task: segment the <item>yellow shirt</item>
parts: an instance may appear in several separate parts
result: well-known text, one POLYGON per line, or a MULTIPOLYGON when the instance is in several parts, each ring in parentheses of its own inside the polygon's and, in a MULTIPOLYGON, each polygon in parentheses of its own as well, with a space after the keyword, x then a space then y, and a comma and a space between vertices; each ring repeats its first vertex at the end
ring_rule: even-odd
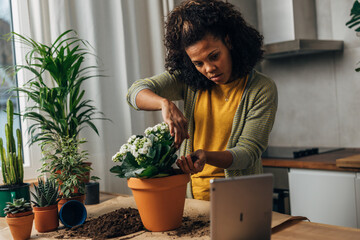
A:
MULTIPOLYGON (((225 151, 231 132, 234 115, 240 103, 244 89, 245 89, 247 78, 242 78, 223 85, 216 85, 210 90, 199 91, 197 101, 195 106, 194 115, 195 125, 193 147, 194 151, 198 149, 202 149, 208 151, 225 151)), ((224 169, 206 164, 202 172, 200 172, 191 176, 192 193, 195 199, 210 200, 210 195, 209 188, 211 179, 224 177, 224 169)))

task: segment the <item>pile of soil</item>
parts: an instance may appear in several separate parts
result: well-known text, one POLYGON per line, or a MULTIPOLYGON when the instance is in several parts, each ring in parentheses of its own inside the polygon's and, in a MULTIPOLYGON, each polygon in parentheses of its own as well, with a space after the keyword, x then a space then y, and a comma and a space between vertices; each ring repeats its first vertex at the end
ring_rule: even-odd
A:
POLYGON ((87 221, 83 224, 64 231, 59 231, 60 235, 56 236, 55 238, 61 239, 65 238, 66 239, 77 237, 85 237, 99 240, 123 236, 140 231, 144 229, 138 210, 133 208, 122 208, 112 212, 102 215, 97 218, 91 219, 87 221))
MULTIPOLYGON (((122 208, 100 216, 96 218, 87 220, 84 224, 68 229, 57 230, 58 235, 54 238, 61 239, 81 238, 83 237, 100 240, 124 236, 143 230, 147 231, 142 224, 138 210, 133 208, 122 208)), ((167 235, 173 237, 181 237, 188 236, 193 238, 205 236, 210 236, 210 227, 209 229, 210 222, 200 215, 194 218, 184 217, 183 222, 180 228, 166 232, 167 235)))
POLYGON ((172 231, 167 232, 167 235, 170 236, 183 237, 188 236, 193 238, 206 236, 210 236, 210 221, 208 220, 203 220, 203 216, 200 215, 194 219, 188 218, 190 217, 185 217, 183 218, 183 222, 181 227, 172 231))

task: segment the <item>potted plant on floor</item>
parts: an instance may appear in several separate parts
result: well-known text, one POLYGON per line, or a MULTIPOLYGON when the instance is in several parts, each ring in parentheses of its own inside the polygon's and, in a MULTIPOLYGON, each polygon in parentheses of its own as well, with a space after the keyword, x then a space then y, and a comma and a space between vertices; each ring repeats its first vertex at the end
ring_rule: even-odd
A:
POLYGON ((16 198, 23 198, 29 201, 30 199, 30 193, 29 188, 30 184, 23 182, 23 163, 22 142, 22 138, 21 134, 20 129, 16 129, 17 140, 17 144, 15 143, 15 139, 13 135, 13 118, 14 112, 12 100, 8 99, 7 104, 7 123, 5 124, 6 146, 3 145, 3 140, 4 139, 0 138, 0 150, 1 166, 4 185, 0 186, 0 216, 2 217, 6 216, 3 210, 7 202, 12 202, 16 198))
POLYGON ((22 198, 20 199, 14 199, 13 202, 8 202, 4 210, 6 214, 6 221, 9 226, 12 235, 14 240, 22 240, 29 239, 31 234, 33 221, 34 217, 31 206, 29 202, 22 198))
POLYGON ((48 174, 50 178, 58 181, 60 186, 60 198, 58 204, 58 210, 60 211, 62 205, 71 200, 77 200, 84 203, 85 195, 85 183, 83 180, 84 173, 89 171, 90 166, 84 165, 84 162, 87 158, 87 153, 84 151, 79 151, 79 145, 83 143, 83 139, 78 140, 70 137, 58 137, 55 142, 52 140, 48 145, 48 149, 44 153, 45 157, 44 158, 45 161, 42 167, 41 171, 48 174))
POLYGON ((35 229, 40 233, 52 231, 57 229, 59 225, 58 210, 58 206, 57 206, 59 195, 59 186, 56 181, 51 179, 47 179, 44 181, 39 177, 37 186, 34 184, 34 192, 30 192, 34 200, 31 202, 34 204, 33 208, 35 223, 35 229))
MULTIPOLYGON (((68 30, 63 33, 50 45, 40 43, 30 38, 16 33, 12 33, 11 38, 19 42, 24 46, 30 49, 25 58, 27 64, 14 66, 14 71, 16 75, 21 70, 29 71, 35 76, 28 80, 23 86, 12 89, 23 94, 35 104, 27 107, 22 115, 24 119, 31 120, 32 125, 27 129, 30 136, 30 144, 39 143, 43 152, 45 153, 44 160, 51 160, 51 155, 61 154, 61 150, 53 148, 69 141, 77 142, 76 146, 79 147, 84 140, 78 141, 79 134, 84 127, 89 127, 98 134, 98 130, 94 123, 94 120, 104 119, 101 112, 97 111, 91 100, 85 98, 85 90, 81 88, 84 82, 92 78, 102 76, 98 74, 98 65, 83 66, 90 56, 94 57, 94 55, 89 49, 89 44, 84 40, 79 38, 74 30, 68 30)), ((78 164, 70 164, 77 169, 70 170, 67 166, 63 171, 59 167, 65 167, 65 164, 57 163, 52 163, 59 171, 66 172, 78 172, 81 167, 82 176, 81 181, 86 181, 84 176, 88 175, 91 167, 83 161, 78 164)), ((67 162, 73 162, 69 158, 67 162)), ((79 160, 84 158, 76 158, 79 160)))
POLYGON ((98 204, 100 201, 100 186, 98 181, 97 180, 93 180, 85 184, 85 205, 87 205, 98 204))
POLYGON ((128 142, 120 147, 120 151, 113 156, 113 161, 120 163, 109 170, 122 178, 128 178, 128 185, 131 189, 143 223, 146 229, 153 231, 167 231, 181 227, 187 184, 190 179, 189 174, 183 174, 172 167, 177 158, 175 153, 174 140, 170 134, 169 129, 165 122, 145 130, 145 136, 135 135, 129 138, 128 142))

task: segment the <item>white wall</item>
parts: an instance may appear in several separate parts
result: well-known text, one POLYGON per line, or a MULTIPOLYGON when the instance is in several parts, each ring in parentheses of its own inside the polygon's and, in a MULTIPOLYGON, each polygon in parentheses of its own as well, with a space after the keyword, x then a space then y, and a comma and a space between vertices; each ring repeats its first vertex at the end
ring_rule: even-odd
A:
MULTIPOLYGON (((356 35, 353 29, 349 29, 344 25, 349 19, 350 10, 354 0, 316 0, 317 28, 318 39, 344 40, 344 51, 336 53, 327 53, 270 60, 264 60, 261 65, 261 71, 271 77, 277 84, 279 96, 278 110, 274 127, 270 137, 269 145, 276 146, 307 146, 330 147, 360 147, 360 135, 358 131, 360 120, 360 74, 354 71, 360 59, 360 39, 356 35)), ((252 6, 254 1, 244 1, 231 1, 239 6, 241 10, 245 8, 241 4, 252 6)), ((251 14, 256 15, 256 11, 251 14)))

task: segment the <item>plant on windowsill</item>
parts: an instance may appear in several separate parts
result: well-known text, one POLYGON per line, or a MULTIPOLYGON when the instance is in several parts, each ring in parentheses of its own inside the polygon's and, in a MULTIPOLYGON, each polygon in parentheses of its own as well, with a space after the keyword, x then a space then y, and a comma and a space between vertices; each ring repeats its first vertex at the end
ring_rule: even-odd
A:
MULTIPOLYGON (((78 157, 70 159, 64 159, 67 153, 61 153, 61 149, 57 149, 62 143, 71 141, 76 143, 77 148, 81 144, 85 142, 84 140, 78 141, 79 134, 84 127, 89 127, 99 136, 98 130, 94 123, 94 120, 104 120, 102 113, 97 111, 93 105, 93 101, 85 98, 85 91, 81 88, 84 82, 92 78, 102 76, 97 73, 98 69, 97 65, 83 66, 89 57, 94 57, 94 55, 90 50, 90 46, 86 41, 79 38, 74 30, 68 30, 63 33, 50 45, 46 45, 38 42, 30 38, 16 33, 12 33, 9 39, 14 39, 30 49, 25 57, 25 65, 17 65, 10 72, 18 73, 23 70, 28 71, 34 76, 22 86, 12 89, 23 94, 34 103, 32 106, 27 106, 23 114, 23 118, 31 121, 31 125, 27 130, 30 135, 30 145, 35 143, 39 144, 44 154, 45 166, 56 166, 56 171, 69 172, 76 172, 79 177, 79 170, 83 175, 80 179, 84 182, 84 176, 89 176, 90 166, 84 162, 82 157, 78 157), (71 164, 72 170, 64 164, 57 158, 52 158, 56 155, 62 155, 61 160, 71 162, 79 160, 79 162, 71 164), (49 160, 56 162, 48 163, 49 160), (61 167, 64 167, 64 171, 62 171, 61 167)), ((81 181, 73 181, 79 184, 81 181)), ((77 186, 80 190, 83 186, 77 186)), ((59 178, 59 181, 65 182, 59 178)))
POLYGON ((172 168, 177 158, 175 153, 174 140, 170 134, 169 129, 166 123, 162 123, 152 127, 145 129, 145 136, 139 135, 130 137, 127 143, 122 145, 119 152, 113 156, 113 161, 120 163, 109 170, 113 173, 116 173, 118 177, 124 178, 128 178, 128 185, 131 189, 143 223, 146 228, 151 231, 165 231, 177 228, 181 225, 183 213, 187 183, 189 182, 190 178, 189 174, 180 174, 180 172, 172 168))
POLYGON ((23 163, 22 142, 22 138, 20 129, 16 129, 17 140, 17 144, 15 143, 15 139, 13 135, 13 122, 14 112, 13 103, 9 98, 7 101, 7 122, 5 126, 6 146, 3 145, 3 140, 4 139, 0 138, 0 150, 1 166, 4 185, 0 186, 0 216, 5 217, 3 210, 6 205, 6 202, 12 202, 16 198, 23 198, 29 201, 30 197, 29 184, 23 182, 23 163))
POLYGON ((11 202, 7 202, 7 204, 3 211, 7 214, 6 221, 10 229, 13 239, 29 239, 31 234, 34 216, 31 206, 29 202, 23 198, 15 199, 11 202))
POLYGON ((34 200, 32 201, 35 221, 35 229, 40 233, 52 231, 57 229, 59 225, 58 208, 57 204, 59 200, 59 186, 56 180, 50 179, 46 179, 45 181, 38 177, 38 181, 37 185, 34 185, 34 192, 30 192, 34 200))

